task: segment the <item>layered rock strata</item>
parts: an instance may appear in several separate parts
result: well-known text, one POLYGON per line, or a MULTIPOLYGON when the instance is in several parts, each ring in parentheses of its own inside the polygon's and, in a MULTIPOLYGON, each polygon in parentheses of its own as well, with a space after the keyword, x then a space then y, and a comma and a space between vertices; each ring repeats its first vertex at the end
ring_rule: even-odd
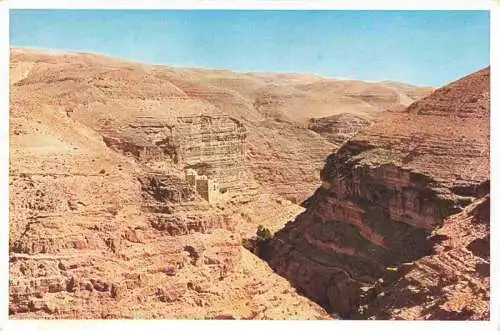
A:
POLYGON ((335 115, 323 118, 313 119, 309 120, 309 129, 310 129, 326 137, 329 141, 338 146, 340 146, 358 133, 363 128, 373 122, 373 120, 352 114, 346 113, 343 114, 335 115))
MULTIPOLYGON (((211 206, 184 179, 184 174, 149 141, 152 150, 142 150, 142 144, 117 145, 116 152, 109 148, 99 132, 51 103, 52 82, 49 78, 46 87, 28 95, 23 84, 12 87, 10 117, 11 129, 9 271, 9 313, 11 318, 81 319, 126 318, 219 318, 226 315, 238 319, 316 319, 331 318, 323 309, 295 292, 285 280, 275 274, 262 262, 242 248, 239 228, 243 220, 244 202, 248 205, 254 192, 229 192, 228 206, 211 206), (156 171, 154 162, 165 162, 156 171)), ((143 121, 146 130, 154 131, 158 118, 143 121)), ((253 231, 251 215, 244 221, 248 232, 253 231)), ((103 124, 109 131, 122 129, 115 123, 103 124)), ((120 143, 121 136, 112 134, 107 138, 115 138, 120 143)), ((262 207, 269 206, 269 201, 262 201, 262 207)), ((70 84, 69 91, 75 92, 75 86, 70 84)), ((246 182, 250 189, 254 183, 246 182)))
POLYGON ((486 195, 470 204, 461 212, 453 215, 444 220, 444 225, 432 234, 430 239, 435 243, 434 254, 418 259, 406 267, 407 273, 390 286, 381 287, 377 293, 373 293, 376 298, 367 302, 360 311, 359 318, 384 319, 406 319, 417 320, 426 319, 449 320, 487 320, 491 317, 489 311, 490 289, 490 251, 490 196, 486 195))
POLYGON ((375 84, 335 81, 311 85, 323 78, 286 75, 238 74, 226 71, 175 68, 143 65, 84 53, 52 53, 12 49, 10 126, 11 130, 10 237, 10 271, 9 286, 11 318, 191 318, 306 319, 331 318, 319 306, 297 294, 287 281, 273 273, 262 261, 241 248, 240 235, 250 237, 259 223, 275 230, 302 209, 276 193, 300 203, 315 188, 324 159, 336 147, 318 134, 307 129, 307 117, 326 117, 338 111, 369 112, 400 102, 405 92, 394 94, 394 88, 376 88, 375 84), (218 177, 228 189, 223 204, 209 205, 184 179, 184 166, 218 177), (240 171, 243 159, 260 185, 240 171), (267 98, 269 91, 274 101, 262 108, 261 97, 267 98), (298 98, 285 98, 282 92, 296 94, 298 98), (347 91, 360 83, 361 90, 347 91), (238 180, 243 189, 233 189, 238 180), (245 141, 249 150, 242 149, 245 141))
POLYGON ((197 173, 218 181, 222 189, 234 189, 239 187, 242 178, 248 178, 248 174, 244 165, 245 159, 245 147, 246 129, 238 120, 225 116, 214 117, 210 116, 184 116, 173 120, 163 120, 152 118, 137 118, 135 122, 124 129, 104 131, 104 139, 108 146, 134 157, 141 162, 150 164, 152 166, 162 164, 161 170, 171 171, 171 167, 195 169, 197 173))
POLYGON ((124 150, 147 159, 155 169, 169 170, 173 165, 162 159, 165 153, 171 155, 175 161, 175 151, 155 144, 161 140, 153 136, 170 136, 168 126, 179 117, 204 115, 212 117, 226 116, 241 122, 247 129, 247 162, 257 181, 274 192, 293 200, 300 202, 310 195, 319 183, 319 172, 326 158, 337 146, 307 128, 308 118, 320 118, 342 113, 365 115, 404 105, 429 93, 431 89, 392 83, 372 83, 327 79, 311 75, 281 74, 236 73, 223 70, 212 70, 143 65, 85 53, 61 53, 14 49, 11 52, 11 79, 14 89, 25 98, 13 101, 23 108, 24 100, 29 98, 40 105, 49 105, 62 114, 78 121, 110 138, 120 138, 114 145, 122 145, 124 150), (107 130, 125 134, 125 140, 116 133, 108 135, 107 130), (143 131, 152 139, 138 135, 143 131), (130 139, 129 132, 136 140, 130 139))
POLYGON ((489 69, 484 69, 437 90, 430 96, 411 105, 406 112, 393 114, 363 131, 348 142, 336 153, 329 157, 322 172, 323 184, 306 203, 307 210, 275 235, 264 255, 271 266, 310 298, 347 318, 356 315, 358 306, 380 286, 392 283, 401 276, 405 265, 433 253, 433 242, 427 237, 443 225, 443 219, 459 211, 489 191, 489 69))
MULTIPOLYGON (((52 111, 37 112, 37 119, 21 124, 24 132, 12 139, 11 200, 9 311, 11 318, 78 318, 219 318, 224 315, 239 319, 289 318, 310 319, 330 318, 320 307, 300 296, 282 278, 275 275, 260 261, 243 250, 238 230, 239 220, 231 209, 224 211, 211 206, 197 195, 188 183, 174 175, 148 171, 127 158, 106 148, 98 136, 90 138, 64 130, 73 121, 65 117, 51 118, 52 111), (41 125, 50 124, 51 130, 40 133, 39 140, 63 138, 60 144, 73 143, 79 147, 55 150, 35 145, 38 140, 24 139, 41 125), (84 146, 77 145, 78 138, 85 142, 84 146)), ((24 116, 19 109, 13 109, 16 126, 24 116)))

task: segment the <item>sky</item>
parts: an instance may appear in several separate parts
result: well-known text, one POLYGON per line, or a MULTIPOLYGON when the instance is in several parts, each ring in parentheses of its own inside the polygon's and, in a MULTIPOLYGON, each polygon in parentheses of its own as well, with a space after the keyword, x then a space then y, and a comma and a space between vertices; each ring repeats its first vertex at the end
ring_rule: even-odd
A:
POLYGON ((378 81, 391 80, 422 86, 438 87, 489 65, 490 20, 488 11, 312 11, 158 10, 12 10, 10 18, 10 44, 14 47, 92 52, 144 63, 184 67, 218 68, 244 72, 270 72, 307 73, 332 78, 378 81))

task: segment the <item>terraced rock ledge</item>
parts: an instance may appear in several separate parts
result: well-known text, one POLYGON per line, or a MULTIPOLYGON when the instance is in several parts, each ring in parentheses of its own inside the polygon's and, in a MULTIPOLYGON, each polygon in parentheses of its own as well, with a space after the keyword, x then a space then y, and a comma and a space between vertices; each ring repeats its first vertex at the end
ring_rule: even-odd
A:
MULTIPOLYGON (((267 244, 263 257, 277 273, 287 278, 299 291, 320 304, 329 311, 338 313, 345 318, 381 316, 390 317, 401 316, 385 305, 385 314, 373 309, 373 305, 381 306, 377 296, 383 296, 387 288, 397 284, 401 285, 405 277, 417 279, 414 285, 422 293, 431 286, 423 279, 437 277, 437 282, 446 282, 450 264, 446 262, 435 264, 433 271, 421 265, 435 256, 436 260, 445 261, 448 255, 439 254, 436 245, 436 234, 443 226, 455 220, 451 215, 474 208, 489 191, 489 67, 437 90, 428 97, 414 103, 405 112, 393 114, 362 131, 329 157, 321 175, 323 183, 305 203, 306 211, 290 222, 267 244)), ((466 277, 464 287, 468 286, 482 293, 479 300, 484 303, 489 300, 488 276, 489 264, 483 244, 483 253, 472 249, 465 254, 479 256, 471 260, 482 265, 482 277, 468 269, 475 264, 460 263, 455 265, 457 276, 452 282, 457 282, 466 277)), ((450 313, 457 318, 486 319, 489 315, 486 304, 469 314, 450 313)), ((489 212, 483 212, 480 225, 468 220, 471 229, 481 228, 484 233, 484 224, 489 224, 489 212)), ((425 314, 422 310, 412 315, 413 319, 438 317, 425 314)), ((448 233, 449 236, 469 236, 457 229, 457 233, 448 233)), ((410 303, 398 309, 411 309, 410 303)))

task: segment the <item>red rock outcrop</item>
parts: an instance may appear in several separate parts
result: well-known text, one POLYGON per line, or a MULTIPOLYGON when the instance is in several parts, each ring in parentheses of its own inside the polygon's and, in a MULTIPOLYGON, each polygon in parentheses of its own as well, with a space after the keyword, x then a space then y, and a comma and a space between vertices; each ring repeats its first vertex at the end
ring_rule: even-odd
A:
MULTIPOLYGON (((322 308, 296 293, 285 280, 275 274, 261 261, 241 247, 240 224, 251 232, 260 216, 252 214, 245 219, 240 215, 252 204, 261 204, 263 211, 274 205, 273 201, 249 201, 253 182, 244 182, 248 191, 236 193, 230 190, 229 202, 216 207, 204 201, 184 179, 182 169, 186 164, 177 165, 165 154, 164 145, 154 143, 166 138, 157 132, 165 128, 155 126, 163 117, 142 118, 134 129, 141 132, 128 141, 116 134, 128 120, 138 118, 132 114, 124 115, 111 105, 110 87, 112 83, 115 92, 140 97, 128 91, 120 77, 145 79, 132 74, 119 63, 106 83, 106 93, 102 99, 94 98, 95 86, 77 75, 96 74, 99 82, 101 76, 90 69, 85 56, 55 58, 48 56, 32 66, 21 81, 13 81, 11 98, 10 231, 9 245, 10 249, 9 306, 11 318, 209 318, 229 314, 235 318, 289 318, 304 319, 331 318, 322 308), (104 113, 96 112, 80 121, 77 113, 83 109, 92 113, 100 102, 107 103, 107 114, 116 113, 114 120, 93 123, 104 113), (77 107, 70 115, 62 107, 77 107), (72 62, 65 67, 64 60, 72 62)), ((206 162, 223 171, 225 163, 236 168, 246 161, 242 154, 242 143, 238 130, 216 123, 205 130, 192 130, 194 134, 181 133, 178 138, 187 140, 185 147, 210 147, 206 162), (194 146, 208 137, 207 145, 194 146)), ((147 86, 147 97, 159 96, 147 86)), ((228 171, 227 179, 229 183, 234 180, 228 171)), ((98 57, 89 56, 90 60, 100 62, 98 57)), ((197 155, 187 155, 186 159, 195 159, 197 155)))
POLYGON ((307 119, 349 110, 363 112, 379 111, 390 104, 400 105, 403 92, 360 82, 336 82, 331 86, 349 86, 336 88, 321 85, 307 86, 325 79, 288 75, 238 74, 226 71, 172 68, 137 64, 90 54, 72 53, 52 53, 12 49, 11 63, 10 254, 10 318, 217 318, 223 316, 245 319, 305 319, 332 318, 322 308, 296 292, 285 279, 275 274, 265 263, 241 247, 241 236, 250 237, 260 223, 275 230, 302 209, 279 195, 300 202, 311 193, 319 181, 318 175, 324 158, 337 147, 307 128, 307 119), (187 166, 218 179, 227 191, 223 203, 209 204, 184 179, 184 170, 187 166), (358 84, 364 85, 359 92, 345 91, 358 84), (299 97, 284 98, 283 90, 299 97), (263 105, 271 93, 274 102, 263 105))
POLYGON ((71 118, 54 116, 50 108, 33 113, 24 113, 22 108, 12 108, 12 123, 21 123, 25 133, 14 136, 12 140, 10 200, 11 221, 10 236, 10 273, 9 286, 11 318, 209 318, 228 313, 237 318, 330 318, 321 308, 295 293, 288 283, 243 249, 238 228, 241 222, 232 208, 219 209, 202 200, 185 181, 174 174, 153 172, 135 161, 107 148, 99 136, 87 131, 77 132, 79 127, 71 118))
POLYGON ((461 212, 445 219, 443 226, 434 233, 430 239, 436 242, 434 249, 435 253, 417 260, 407 267, 404 275, 390 286, 380 288, 378 293, 373 293, 376 299, 367 302, 360 314, 360 318, 393 319, 408 319, 415 320, 426 319, 449 320, 489 320, 490 278, 489 248, 490 244, 490 199, 487 195, 478 199, 468 206, 461 212))
MULTIPOLYGON (((358 306, 378 288, 384 284, 391 284, 401 277, 402 266, 434 253, 433 242, 427 237, 443 225, 443 220, 487 193, 489 189, 489 69, 484 69, 437 90, 430 96, 414 103, 405 112, 392 114, 362 131, 328 159, 322 173, 323 184, 306 203, 307 210, 283 228, 268 245, 264 257, 277 272, 287 278, 306 295, 330 310, 349 318, 357 315, 358 306)), ((470 265, 463 264, 459 270, 465 276, 470 265)), ((484 312, 475 316, 484 319, 484 312)), ((439 318, 435 315, 427 318, 439 318)))

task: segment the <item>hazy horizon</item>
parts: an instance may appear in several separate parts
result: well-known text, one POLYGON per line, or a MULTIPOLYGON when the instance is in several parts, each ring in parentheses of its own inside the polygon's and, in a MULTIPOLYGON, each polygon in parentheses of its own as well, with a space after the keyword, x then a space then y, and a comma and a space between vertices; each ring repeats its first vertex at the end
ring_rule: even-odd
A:
POLYGON ((260 73, 313 75, 330 79, 376 82, 390 81, 420 86, 439 87, 489 65, 489 12, 485 11, 282 11, 188 10, 177 11, 169 10, 11 10, 11 47, 47 51, 76 52, 91 53, 146 64, 185 68, 196 68, 212 70, 227 70, 239 73, 260 73))

